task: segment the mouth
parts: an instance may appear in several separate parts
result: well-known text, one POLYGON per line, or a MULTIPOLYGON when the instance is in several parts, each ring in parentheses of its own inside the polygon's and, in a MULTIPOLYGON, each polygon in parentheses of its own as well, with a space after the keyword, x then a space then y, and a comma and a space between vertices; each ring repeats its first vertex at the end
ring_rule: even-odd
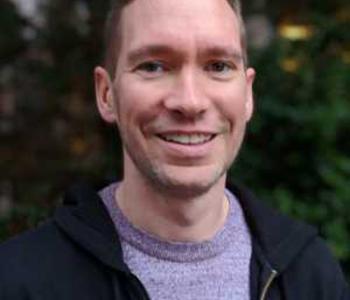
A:
POLYGON ((215 138, 216 134, 198 133, 194 133, 192 134, 157 134, 157 137, 161 139, 166 142, 183 145, 200 145, 209 142, 215 138))

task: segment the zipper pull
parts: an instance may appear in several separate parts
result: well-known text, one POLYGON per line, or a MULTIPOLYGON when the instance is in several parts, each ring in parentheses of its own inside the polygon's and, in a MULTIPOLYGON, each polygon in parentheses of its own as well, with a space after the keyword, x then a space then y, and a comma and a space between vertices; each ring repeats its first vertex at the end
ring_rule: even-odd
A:
POLYGON ((266 298, 268 291, 272 284, 275 278, 277 277, 278 273, 276 270, 272 269, 270 274, 262 291, 260 298, 260 300, 266 300, 266 298))

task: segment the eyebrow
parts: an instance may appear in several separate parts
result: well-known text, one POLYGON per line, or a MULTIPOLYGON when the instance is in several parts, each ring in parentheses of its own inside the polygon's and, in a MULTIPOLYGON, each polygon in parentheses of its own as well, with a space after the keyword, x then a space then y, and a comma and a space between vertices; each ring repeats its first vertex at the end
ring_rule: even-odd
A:
POLYGON ((149 45, 151 46, 147 46, 141 47, 131 51, 130 52, 127 56, 127 62, 132 63, 141 59, 148 56, 152 56, 165 55, 165 54, 169 55, 174 55, 178 56, 179 54, 176 53, 179 52, 175 50, 171 47, 164 45, 149 45))
POLYGON ((236 61, 243 61, 243 56, 240 51, 237 50, 230 47, 213 46, 209 46, 202 51, 201 55, 208 56, 218 57, 222 57, 226 58, 233 59, 236 61))
MULTIPOLYGON (((168 55, 176 57, 181 57, 182 51, 177 50, 170 46, 166 45, 158 44, 160 45, 154 44, 156 45, 150 45, 138 48, 132 51, 127 55, 127 59, 128 63, 132 63, 141 59, 145 57, 152 56, 157 56, 168 55)), ((240 51, 230 48, 232 47, 213 46, 209 46, 199 51, 199 57, 208 57, 206 56, 215 57, 222 57, 230 59, 233 59, 238 62, 241 61, 243 62, 243 56, 240 51)))

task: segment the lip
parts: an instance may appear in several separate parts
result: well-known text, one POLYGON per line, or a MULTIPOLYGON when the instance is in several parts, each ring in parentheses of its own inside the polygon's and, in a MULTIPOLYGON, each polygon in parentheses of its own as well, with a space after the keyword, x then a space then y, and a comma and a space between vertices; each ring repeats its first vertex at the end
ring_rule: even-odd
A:
POLYGON ((194 132, 188 133, 190 132, 182 133, 184 132, 178 133, 180 132, 170 133, 169 132, 165 133, 157 134, 158 137, 163 140, 167 142, 178 144, 194 146, 207 143, 215 137, 215 134, 205 132, 194 132), (188 137, 188 139, 185 138, 188 137), (183 141, 185 140, 186 142, 183 141))
POLYGON ((180 134, 186 135, 199 134, 210 135, 214 135, 218 133, 210 130, 167 130, 165 131, 160 131, 155 133, 158 135, 168 135, 177 134, 182 135, 180 134))
POLYGON ((155 136, 160 145, 165 151, 168 154, 172 157, 178 158, 186 160, 187 159, 193 160, 194 159, 200 159, 205 157, 209 155, 213 146, 213 144, 219 134, 207 131, 165 131, 167 132, 157 133, 155 136), (193 135, 195 134, 212 135, 213 137, 209 140, 205 142, 197 144, 183 144, 164 140, 159 135, 193 135))

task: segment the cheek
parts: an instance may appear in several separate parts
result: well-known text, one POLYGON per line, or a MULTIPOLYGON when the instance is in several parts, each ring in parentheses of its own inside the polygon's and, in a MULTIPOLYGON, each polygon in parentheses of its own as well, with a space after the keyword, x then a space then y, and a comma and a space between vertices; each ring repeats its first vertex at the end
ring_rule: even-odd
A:
POLYGON ((247 98, 246 91, 244 86, 236 85, 230 85, 232 86, 223 87, 220 92, 217 96, 216 106, 222 116, 226 119, 233 125, 238 122, 239 123, 247 121, 247 98))
POLYGON ((139 127, 140 130, 142 130, 143 125, 148 123, 155 118, 156 118, 159 113, 160 109, 160 105, 159 105, 161 97, 155 90, 151 88, 141 84, 127 81, 125 81, 116 86, 116 97, 118 113, 118 117, 120 121, 122 127, 127 127, 132 130, 135 130, 135 127, 139 127))

